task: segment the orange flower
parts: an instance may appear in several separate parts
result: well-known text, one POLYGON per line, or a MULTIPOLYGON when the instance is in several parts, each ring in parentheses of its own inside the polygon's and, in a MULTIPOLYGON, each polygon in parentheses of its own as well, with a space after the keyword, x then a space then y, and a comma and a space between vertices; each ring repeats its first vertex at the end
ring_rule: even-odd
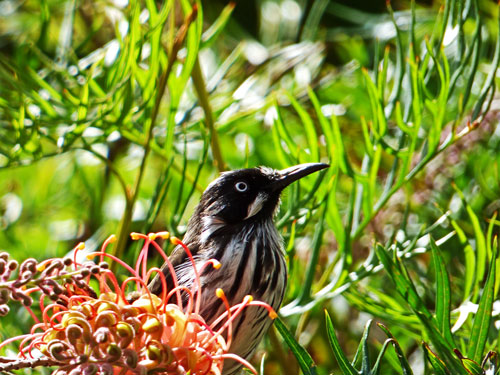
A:
POLYGON ((210 327, 199 314, 201 289, 199 275, 205 267, 221 267, 215 259, 195 269, 197 284, 190 290, 178 284, 174 277, 174 288, 167 293, 165 288, 161 296, 152 295, 146 287, 153 273, 159 274, 165 287, 165 278, 159 269, 147 267, 148 252, 151 246, 168 262, 168 258, 155 240, 161 238, 183 246, 194 267, 194 260, 189 250, 179 239, 169 236, 168 232, 145 234, 131 233, 133 240, 145 240, 134 269, 106 252, 107 245, 115 241, 114 235, 107 239, 100 252, 89 254, 89 259, 100 257, 99 266, 92 263, 79 264, 76 260, 76 252, 84 248, 83 243, 75 247, 75 259, 71 262, 54 259, 38 264, 37 271, 44 274, 35 279, 33 271, 27 283, 32 282, 37 286, 30 289, 24 288, 23 296, 41 291, 40 303, 41 321, 31 312, 36 321, 28 335, 7 340, 0 347, 16 339, 21 339, 18 358, 0 363, 0 372, 23 367, 50 366, 55 368, 53 375, 100 374, 170 374, 221 375, 224 359, 229 358, 236 359, 253 372, 258 373, 248 362, 228 352, 231 339, 231 323, 248 306, 261 306, 268 310, 272 318, 276 316, 271 307, 248 296, 241 303, 230 307, 221 289, 217 290, 217 296, 225 301, 226 311, 210 327), (128 270, 130 276, 120 286, 116 277, 104 261, 105 257, 117 262, 128 270), (99 282, 99 297, 88 286, 92 276, 99 282), (125 292, 132 282, 135 286, 134 301, 126 297, 125 292), (181 302, 181 294, 188 296, 188 303, 184 307, 181 302), (45 305, 46 295, 55 302, 45 305), (222 327, 214 332, 215 326, 222 327))

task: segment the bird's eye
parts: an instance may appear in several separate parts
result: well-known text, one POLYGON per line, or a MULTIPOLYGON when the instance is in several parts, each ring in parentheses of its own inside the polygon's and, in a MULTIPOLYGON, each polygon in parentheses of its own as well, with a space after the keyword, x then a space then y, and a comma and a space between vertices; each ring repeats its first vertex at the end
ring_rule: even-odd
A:
POLYGON ((240 181, 235 184, 235 187, 238 192, 244 192, 248 190, 248 186, 246 182, 240 181))

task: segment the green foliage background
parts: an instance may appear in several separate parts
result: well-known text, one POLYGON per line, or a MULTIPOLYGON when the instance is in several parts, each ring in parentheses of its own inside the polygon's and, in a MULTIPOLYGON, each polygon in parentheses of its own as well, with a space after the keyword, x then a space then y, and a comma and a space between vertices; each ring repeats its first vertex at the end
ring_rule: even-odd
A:
MULTIPOLYGON (((0 0, 0 248, 18 259, 63 256, 81 240, 92 251, 111 233, 118 234, 115 254, 132 263, 137 250, 128 239, 128 233, 168 230, 180 238, 203 189, 222 170, 264 165, 281 169, 300 162, 330 162, 328 172, 304 180, 287 190, 276 222, 285 240, 290 272, 287 296, 279 319, 254 358, 262 373, 353 374, 468 374, 497 373, 496 355, 484 356, 499 345, 496 259, 498 223, 495 213, 500 205, 500 140, 496 76, 500 55, 497 5, 489 1, 372 2, 354 4, 330 1, 247 1, 238 3, 173 1, 0 0)), ((14 308, 1 322, 1 339, 25 332, 30 322, 23 310, 14 308)))

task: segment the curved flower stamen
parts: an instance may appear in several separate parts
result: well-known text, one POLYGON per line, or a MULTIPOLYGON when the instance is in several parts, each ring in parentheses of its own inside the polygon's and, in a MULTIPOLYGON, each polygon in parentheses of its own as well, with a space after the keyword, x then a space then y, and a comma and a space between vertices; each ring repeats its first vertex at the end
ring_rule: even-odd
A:
POLYGON ((197 297, 195 303, 195 314, 199 314, 201 302, 201 285, 200 274, 193 257, 191 252, 187 246, 179 239, 176 237, 171 237, 170 240, 175 245, 179 245, 183 248, 187 255, 192 265, 195 278, 195 284, 197 287, 196 292, 197 290, 197 297))
MULTIPOLYGON (((174 287, 176 290, 179 285, 178 286, 178 281, 176 276, 175 270, 172 264, 161 247, 154 241, 151 242, 153 243, 151 243, 155 249, 161 256, 168 267, 169 269, 170 275, 172 275, 172 279, 174 287)), ((182 306, 182 300, 181 295, 179 290, 176 294, 177 294, 177 303, 182 306)))

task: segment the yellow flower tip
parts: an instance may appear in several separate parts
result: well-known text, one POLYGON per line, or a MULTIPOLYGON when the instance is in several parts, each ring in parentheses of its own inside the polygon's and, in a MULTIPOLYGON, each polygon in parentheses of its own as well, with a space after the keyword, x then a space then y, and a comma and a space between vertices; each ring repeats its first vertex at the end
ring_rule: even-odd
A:
POLYGON ((181 243, 180 239, 174 236, 170 237, 170 239, 171 243, 175 245, 179 245, 181 243))
POLYGON ((221 267, 221 263, 219 261, 215 260, 212 263, 214 269, 219 269, 221 267))
POLYGON ((142 309, 150 313, 154 313, 156 308, 158 308, 163 302, 159 297, 153 294, 149 297, 148 295, 144 295, 139 298, 132 303, 132 306, 138 308, 142 309))
POLYGON ((249 295, 246 295, 243 300, 244 303, 249 303, 253 301, 253 296, 249 295))
POLYGON ((89 253, 91 254, 87 254, 86 257, 87 260, 91 260, 97 256, 95 253, 89 253))
POLYGON ((148 237, 151 241, 154 241, 155 240, 157 236, 156 233, 150 233, 149 232, 148 237))
POLYGON ((132 239, 133 240, 137 240, 141 238, 141 237, 140 233, 132 232, 130 235, 132 239))
POLYGON ((111 235, 107 238, 106 242, 109 243, 113 243, 117 241, 117 239, 115 235, 113 235, 115 234, 111 235))
POLYGON ((160 321, 156 318, 155 317, 153 318, 147 319, 145 323, 142 325, 142 329, 147 333, 151 334, 152 333, 157 332, 162 329, 162 325, 160 321))
POLYGON ((84 242, 80 242, 75 248, 75 250, 81 250, 85 249, 85 244, 84 242))
POLYGON ((272 309, 269 313, 269 317, 274 320, 275 319, 278 317, 277 313, 273 310, 272 309))
POLYGON ((36 268, 37 271, 40 272, 44 271, 46 267, 46 264, 44 263, 40 263, 42 264, 38 264, 36 268))
POLYGON ((167 231, 160 231, 162 232, 158 232, 157 231, 156 236, 162 239, 166 239, 165 240, 169 238, 170 237, 170 233, 167 231))
POLYGON ((219 298, 223 298, 225 294, 224 293, 222 289, 221 288, 217 288, 216 292, 216 296, 219 298))

